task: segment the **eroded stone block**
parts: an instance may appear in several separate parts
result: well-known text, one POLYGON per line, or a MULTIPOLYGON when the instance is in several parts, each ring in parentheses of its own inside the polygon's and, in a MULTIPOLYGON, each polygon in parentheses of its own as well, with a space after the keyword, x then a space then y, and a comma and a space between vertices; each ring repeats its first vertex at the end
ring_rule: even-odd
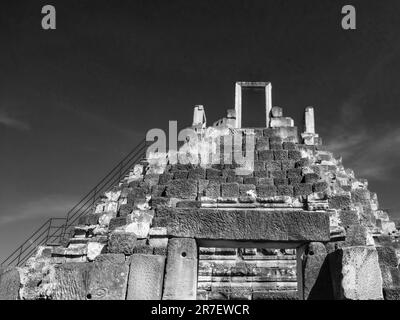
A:
POLYGON ((197 282, 197 245, 195 239, 181 238, 174 238, 169 240, 168 247, 168 252, 165 277, 164 285, 163 300, 196 300, 197 282))
POLYGON ((135 254, 131 258, 127 294, 127 300, 161 300, 162 296, 163 280, 164 276, 165 256, 157 255, 135 254))
POLYGON ((368 300, 378 300, 383 299, 382 288, 382 278, 378 261, 378 255, 376 249, 371 246, 357 246, 353 247, 344 247, 337 250, 329 255, 329 260, 333 289, 335 299, 368 300))
POLYGON ((0 276, 0 300, 16 300, 19 298, 20 280, 20 275, 17 269, 15 268, 12 268, 1 271, 0 276))

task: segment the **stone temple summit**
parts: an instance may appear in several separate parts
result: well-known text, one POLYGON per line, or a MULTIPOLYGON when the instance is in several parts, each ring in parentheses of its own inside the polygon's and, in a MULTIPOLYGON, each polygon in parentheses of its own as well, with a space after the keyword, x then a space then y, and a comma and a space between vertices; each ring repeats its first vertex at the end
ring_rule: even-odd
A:
POLYGON ((399 233, 387 213, 379 207, 377 195, 369 190, 367 180, 360 178, 350 169, 344 167, 340 158, 327 150, 316 130, 314 107, 306 107, 302 127, 295 126, 293 119, 286 116, 281 108, 272 105, 272 85, 268 82, 236 82, 234 104, 224 117, 207 126, 205 106, 194 106, 192 129, 197 139, 186 139, 175 154, 186 156, 187 162, 171 161, 172 153, 144 153, 151 144, 143 143, 124 159, 62 219, 51 218, 35 233, 4 260, 0 272, 0 299, 117 300, 313 300, 317 299, 400 300, 399 233), (242 101, 242 91, 254 89, 261 91, 266 105, 260 111, 259 117, 266 120, 262 127, 250 128, 242 125, 242 115, 246 116, 246 106, 242 101), (219 161, 208 161, 211 156, 218 157, 219 161))

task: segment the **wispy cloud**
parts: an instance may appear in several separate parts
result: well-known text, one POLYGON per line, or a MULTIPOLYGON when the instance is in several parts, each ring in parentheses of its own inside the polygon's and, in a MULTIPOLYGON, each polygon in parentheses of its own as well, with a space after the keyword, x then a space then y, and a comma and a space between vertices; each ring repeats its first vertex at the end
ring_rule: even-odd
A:
POLYGON ((393 173, 400 168, 400 126, 390 126, 378 121, 372 122, 366 121, 364 111, 373 104, 376 99, 379 88, 376 84, 376 79, 383 73, 386 68, 390 68, 391 63, 397 56, 399 52, 399 46, 395 50, 385 55, 377 60, 376 64, 372 65, 358 89, 349 97, 343 102, 339 109, 339 116, 335 125, 332 126, 326 137, 327 146, 338 156, 342 156, 345 166, 354 169, 357 176, 380 181, 385 181, 393 178, 393 173))
POLYGON ((4 109, 0 109, 0 125, 2 125, 6 127, 22 131, 29 131, 31 126, 27 123, 10 114, 4 109))

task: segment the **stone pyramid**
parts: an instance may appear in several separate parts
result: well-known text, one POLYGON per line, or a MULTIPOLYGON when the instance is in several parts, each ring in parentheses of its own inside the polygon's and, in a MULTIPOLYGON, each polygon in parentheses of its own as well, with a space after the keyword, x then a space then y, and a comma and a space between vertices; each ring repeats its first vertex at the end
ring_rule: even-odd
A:
POLYGON ((235 109, 227 111, 227 116, 206 127, 204 106, 195 106, 193 124, 190 128, 196 139, 187 139, 177 153, 148 153, 147 159, 137 164, 121 182, 106 193, 89 214, 82 216, 66 246, 40 247, 24 266, 5 270, 0 277, 0 297, 15 299, 203 299, 398 299, 400 291, 398 232, 386 212, 379 209, 377 194, 368 191, 368 181, 356 177, 352 170, 343 168, 342 161, 326 150, 314 127, 314 108, 306 107, 304 130, 300 133, 291 118, 284 117, 281 107, 272 107, 270 83, 240 83, 236 84, 235 109), (262 128, 243 128, 241 124, 241 87, 263 87, 266 93, 266 126, 262 128), (184 155, 186 162, 174 161, 184 155))

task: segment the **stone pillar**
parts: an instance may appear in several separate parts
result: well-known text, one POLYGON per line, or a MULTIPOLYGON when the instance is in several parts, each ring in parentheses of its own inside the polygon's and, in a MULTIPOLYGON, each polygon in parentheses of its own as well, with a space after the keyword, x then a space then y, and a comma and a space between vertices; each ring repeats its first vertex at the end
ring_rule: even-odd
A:
POLYGON ((383 299, 382 284, 382 278, 378 260, 378 254, 375 246, 354 246, 350 247, 344 247, 329 254, 329 263, 333 289, 334 299, 339 300, 379 300, 383 299))
POLYGON ((314 112, 314 108, 312 107, 308 107, 305 109, 304 120, 304 126, 305 124, 304 131, 306 133, 311 133, 315 134, 315 127, 314 112))
POLYGON ((206 127, 206 120, 205 113, 203 105, 196 105, 194 109, 193 118, 193 122, 192 126, 195 127, 195 126, 206 127))
POLYGON ((304 287, 303 278, 304 280, 303 273, 303 260, 304 254, 306 247, 306 245, 302 245, 297 248, 296 249, 296 267, 297 281, 297 285, 298 299, 300 300, 304 300, 304 287))
POLYGON ((19 296, 19 290, 21 281, 19 271, 15 268, 11 268, 4 270, 0 270, 0 300, 18 300, 19 296))
POLYGON ((272 107, 272 84, 270 83, 268 83, 265 88, 266 102, 266 127, 269 128, 270 126, 270 119, 272 107))
POLYGON ((161 300, 162 296, 163 279, 165 262, 165 257, 160 255, 137 254, 133 254, 131 258, 130 269, 127 293, 127 300, 161 300))
POLYGON ((330 274, 329 266, 326 249, 323 243, 317 242, 311 242, 308 246, 305 252, 303 263, 303 276, 304 300, 330 300, 333 298, 330 274))
POLYGON ((242 88, 240 84, 236 82, 235 87, 235 101, 236 119, 236 128, 241 128, 242 124, 242 88))
POLYGON ((185 238, 171 238, 168 243, 168 251, 166 269, 164 285, 163 300, 195 300, 197 292, 197 267, 198 263, 197 258, 197 245, 195 239, 185 238))

